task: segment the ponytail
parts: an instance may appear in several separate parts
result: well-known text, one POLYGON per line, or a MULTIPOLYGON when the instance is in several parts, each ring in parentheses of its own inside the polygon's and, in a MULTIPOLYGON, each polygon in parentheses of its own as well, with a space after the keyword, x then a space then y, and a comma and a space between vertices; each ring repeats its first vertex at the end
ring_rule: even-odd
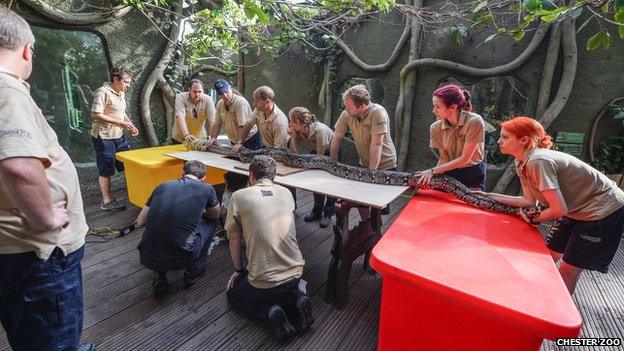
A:
POLYGON ((472 112, 472 105, 470 101, 471 97, 469 92, 458 85, 450 84, 439 88, 434 91, 433 96, 434 96, 442 100, 445 106, 449 107, 455 105, 461 110, 469 112, 472 112))

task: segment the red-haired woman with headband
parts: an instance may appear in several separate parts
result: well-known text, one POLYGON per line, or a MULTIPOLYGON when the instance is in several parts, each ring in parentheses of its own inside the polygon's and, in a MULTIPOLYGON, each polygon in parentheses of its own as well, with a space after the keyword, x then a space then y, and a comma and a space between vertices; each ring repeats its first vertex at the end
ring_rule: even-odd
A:
POLYGON ((515 157, 516 170, 522 186, 522 196, 512 196, 490 193, 482 193, 505 204, 522 207, 535 205, 536 201, 548 206, 544 211, 531 217, 522 216, 528 223, 535 224, 549 220, 558 220, 551 230, 546 240, 548 247, 555 262, 562 260, 559 271, 570 293, 573 293, 577 280, 583 269, 596 270, 605 273, 617 250, 624 228, 624 193, 614 182, 592 167, 573 156, 550 149, 552 145, 551 137, 547 135, 542 125, 530 117, 516 117, 501 124, 501 135, 498 141, 501 152, 515 157))
POLYGON ((470 188, 485 190, 486 172, 486 166, 484 158, 484 122, 481 116, 472 112, 472 105, 470 101, 470 92, 456 85, 446 85, 434 91, 432 101, 434 106, 433 112, 438 120, 430 126, 430 147, 439 150, 439 161, 435 167, 418 173, 419 177, 418 185, 426 188, 434 174, 446 174, 456 179, 470 188))

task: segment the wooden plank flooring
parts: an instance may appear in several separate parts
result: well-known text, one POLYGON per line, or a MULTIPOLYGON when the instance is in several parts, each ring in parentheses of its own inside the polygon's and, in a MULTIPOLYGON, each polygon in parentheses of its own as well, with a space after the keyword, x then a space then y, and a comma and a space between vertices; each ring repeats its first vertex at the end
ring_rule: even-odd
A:
MULTIPOLYGON (((349 301, 343 310, 338 311, 323 301, 327 271, 334 234, 330 228, 320 229, 317 222, 305 224, 303 217, 312 207, 312 193, 298 191, 299 196, 296 214, 298 240, 306 263, 304 276, 313 305, 316 321, 312 329, 303 336, 293 338, 286 343, 276 343, 269 333, 254 321, 230 309, 224 294, 225 285, 232 271, 232 266, 226 242, 218 245, 209 257, 208 272, 190 290, 183 290, 181 280, 182 272, 169 273, 169 281, 173 291, 166 297, 157 301, 152 297, 151 272, 140 265, 136 248, 142 234, 141 228, 125 237, 106 240, 88 235, 83 268, 85 307, 85 315, 82 340, 96 343, 99 350, 262 350, 285 349, 320 350, 372 350, 376 348, 381 285, 381 278, 362 269, 362 258, 355 262, 351 275, 349 301)), ((608 274, 585 272, 581 278, 574 299, 585 320, 581 337, 618 337, 624 339, 624 246, 622 244, 608 274)), ((91 229, 107 226, 118 228, 127 225, 137 216, 139 210, 136 206, 115 214, 100 211, 98 198, 85 199, 85 212, 91 229)), ((404 195, 391 205, 392 214, 384 218, 384 227, 388 226, 410 198, 404 195)), ((542 345, 542 351, 563 351, 550 340, 542 345)), ((0 329, 0 351, 9 349, 4 333, 0 329)), ((594 347, 566 347, 565 350, 602 350, 594 347)), ((356 225, 358 218, 356 211, 352 211, 351 224, 356 225)), ((118 198, 127 201, 122 194, 117 194, 118 198)))

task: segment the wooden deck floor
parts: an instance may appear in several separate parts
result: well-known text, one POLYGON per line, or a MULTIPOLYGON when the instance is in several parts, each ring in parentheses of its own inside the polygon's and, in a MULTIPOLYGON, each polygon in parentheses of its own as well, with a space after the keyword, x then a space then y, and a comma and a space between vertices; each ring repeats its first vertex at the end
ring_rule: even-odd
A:
MULTIPOLYGON (((268 332, 253 321, 229 308, 223 291, 232 270, 227 244, 221 242, 210 255, 207 273, 189 291, 182 288, 180 271, 169 277, 172 293, 163 299, 156 300, 152 297, 151 272, 140 265, 136 247, 143 231, 139 229, 125 237, 105 241, 88 235, 83 269, 85 304, 84 330, 82 340, 96 343, 99 350, 258 350, 281 349, 326 350, 371 350, 376 348, 381 280, 379 276, 364 272, 361 268, 362 257, 354 266, 350 282, 350 298, 344 309, 339 311, 322 301, 333 236, 330 228, 320 229, 316 223, 305 223, 302 216, 312 208, 312 195, 300 190, 296 215, 298 240, 306 263, 304 278, 308 283, 308 291, 312 299, 316 322, 310 331, 283 344, 276 343, 268 332)), ((575 301, 585 321, 581 337, 624 337, 624 250, 622 245, 608 274, 584 273, 575 294, 575 301)), ((85 212, 91 229, 105 226, 118 227, 129 224, 138 214, 139 209, 133 207, 113 215, 100 211, 97 199, 86 199, 85 212)), ((392 215, 384 217, 386 227, 410 198, 402 196, 391 206, 392 215)), ((0 329, 0 351, 9 349, 4 333, 0 329)), ((554 342, 545 342, 542 350, 564 350, 554 346, 554 342)), ((599 348, 579 348, 573 350, 599 350, 599 348)), ((358 220, 353 212, 352 225, 358 220)))

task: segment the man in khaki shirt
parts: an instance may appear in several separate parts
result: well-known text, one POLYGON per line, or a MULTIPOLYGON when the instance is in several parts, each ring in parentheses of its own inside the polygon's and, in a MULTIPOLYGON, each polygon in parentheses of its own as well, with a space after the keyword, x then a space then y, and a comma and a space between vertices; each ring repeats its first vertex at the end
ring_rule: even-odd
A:
POLYGON ((179 93, 176 97, 175 102, 175 120, 172 135, 172 144, 180 144, 187 140, 192 141, 198 138, 203 138, 208 137, 205 126, 207 122, 209 131, 215 119, 215 107, 212 98, 208 95, 204 94, 204 86, 202 81, 198 79, 193 79, 189 84, 188 92, 179 93))
POLYGON ((276 162, 268 156, 261 155, 254 157, 250 165, 249 187, 236 191, 231 197, 225 226, 228 236, 231 255, 235 270, 226 287, 228 300, 232 307, 262 320, 271 328, 278 340, 282 340, 293 334, 294 328, 300 334, 306 331, 314 321, 309 298, 299 291, 299 282, 303 272, 304 262, 297 243, 294 216, 294 201, 288 189, 273 183, 276 172, 276 162), (242 243, 243 239, 248 261, 247 269, 243 266, 242 255, 242 243))
POLYGON ((289 138, 288 129, 288 118, 274 102, 275 94, 273 90, 267 86, 261 86, 254 91, 253 96, 254 104, 255 108, 249 119, 242 128, 241 136, 233 148, 232 152, 236 154, 242 145, 242 141, 246 138, 250 130, 257 126, 261 136, 263 146, 267 148, 275 148, 286 149, 289 138))
POLYGON ((131 72, 125 67, 113 67, 110 72, 110 82, 106 82, 95 91, 91 108, 93 121, 91 133, 93 147, 96 154, 96 159, 99 175, 98 179, 103 199, 100 208, 105 211, 123 210, 127 207, 110 197, 111 177, 116 171, 123 172, 123 164, 115 159, 116 152, 130 149, 123 132, 127 131, 133 136, 137 136, 139 132, 125 112, 125 91, 131 84, 131 72))
MULTIPOLYGON (((346 90, 342 97, 345 109, 341 114, 334 127, 335 133, 331 143, 330 155, 332 159, 338 160, 340 144, 346 133, 350 132, 355 143, 361 166, 372 169, 389 170, 396 170, 397 164, 396 150, 391 138, 388 113, 381 105, 371 102, 370 94, 364 85, 356 85, 346 90)), ((363 221, 370 217, 370 208, 357 208, 363 221)), ((385 209, 384 213, 389 212, 385 209)))
POLYGON ((215 141, 221 130, 221 126, 225 125, 227 136, 233 146, 240 140, 245 148, 253 150, 261 148, 260 136, 257 127, 253 126, 247 134, 247 138, 242 138, 242 130, 244 125, 248 121, 252 111, 250 105, 244 97, 234 92, 228 82, 223 79, 217 79, 214 84, 215 89, 219 98, 216 108, 216 114, 215 121, 212 126, 207 146, 211 146, 215 141))
MULTIPOLYGON (((11 348, 15 350, 76 350, 80 339, 83 317, 83 306, 81 264, 87 227, 76 169, 68 155, 59 144, 55 133, 48 124, 29 92, 29 85, 24 81, 31 75, 35 40, 29 26, 21 17, 0 5, 0 272, 0 318, 11 348)), ((93 349, 93 345, 85 345, 81 350, 93 349)))

